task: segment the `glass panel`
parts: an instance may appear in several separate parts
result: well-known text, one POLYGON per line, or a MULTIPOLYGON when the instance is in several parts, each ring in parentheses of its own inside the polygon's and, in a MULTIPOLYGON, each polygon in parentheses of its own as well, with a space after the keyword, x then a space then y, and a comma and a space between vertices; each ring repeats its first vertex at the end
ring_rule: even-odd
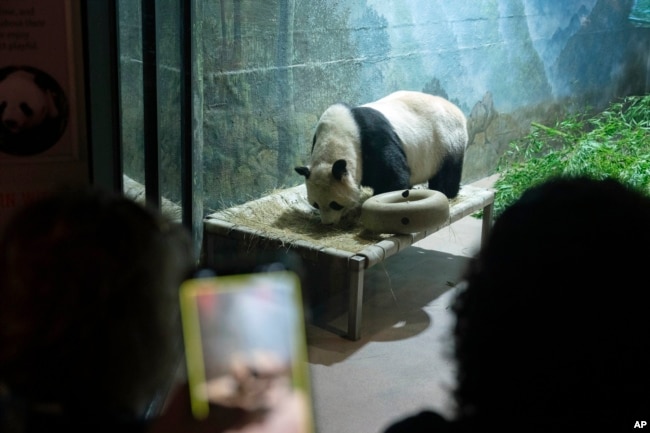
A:
MULTIPOLYGON (((156 50, 157 64, 157 112, 160 171, 160 190, 163 201, 162 205, 165 212, 174 212, 180 219, 181 187, 181 153, 180 102, 181 82, 180 15, 179 2, 175 0, 159 0, 155 2, 157 45, 156 50)), ((143 98, 143 83, 142 28, 141 2, 126 0, 121 0, 119 5, 122 129, 124 160, 124 174, 140 184, 145 182, 145 159, 143 126, 145 109, 152 109, 143 98)))
MULTIPOLYGON (((643 30, 631 24, 646 17, 648 0, 636 0, 623 9, 592 0, 576 4, 569 2, 548 5, 542 1, 504 3, 469 0, 449 6, 446 2, 416 0, 409 2, 365 2, 318 0, 198 0, 185 2, 196 8, 192 30, 195 43, 193 88, 193 143, 203 161, 194 168, 193 181, 205 214, 259 197, 276 188, 297 185, 304 180, 292 168, 308 162, 314 129, 321 113, 331 104, 340 101, 354 105, 369 102, 400 88, 446 96, 467 115, 470 143, 465 156, 463 182, 470 182, 494 173, 500 157, 509 149, 509 143, 529 132, 531 121, 548 125, 573 112, 602 108, 615 97, 646 92, 649 58, 643 30)), ((161 184, 162 198, 181 204, 181 29, 180 0, 160 0, 156 3, 158 40, 158 102, 161 184)), ((139 182, 144 182, 143 128, 142 34, 141 1, 119 1, 124 157, 124 173, 139 182)))
POLYGON ((123 163, 125 176, 142 185, 144 184, 144 165, 143 110, 142 57, 142 39, 140 5, 140 1, 119 0, 118 5, 119 28, 120 78, 122 123, 123 163))
POLYGON ((222 1, 198 1, 202 6, 202 26, 204 94, 204 168, 206 212, 259 197, 275 188, 301 183, 303 178, 294 172, 293 166, 305 162, 310 150, 311 136, 320 111, 329 103, 339 100, 358 101, 361 93, 354 79, 365 70, 360 63, 354 61, 356 50, 348 34, 340 30, 346 27, 346 17, 341 15, 335 2, 316 0, 305 3, 286 0, 258 2, 222 1))

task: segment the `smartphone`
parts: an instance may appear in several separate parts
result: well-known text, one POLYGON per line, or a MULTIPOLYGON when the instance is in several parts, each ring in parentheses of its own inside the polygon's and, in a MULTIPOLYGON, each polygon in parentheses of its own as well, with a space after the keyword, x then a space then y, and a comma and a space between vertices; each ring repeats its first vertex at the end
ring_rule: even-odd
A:
POLYGON ((295 416, 299 432, 313 433, 313 417, 304 323, 304 316, 299 277, 294 271, 288 270, 280 263, 272 263, 265 266, 258 266, 252 272, 229 275, 201 276, 185 281, 180 287, 180 301, 189 387, 193 415, 199 419, 205 418, 215 406, 227 407, 274 416, 274 411, 286 411, 281 416, 295 416))

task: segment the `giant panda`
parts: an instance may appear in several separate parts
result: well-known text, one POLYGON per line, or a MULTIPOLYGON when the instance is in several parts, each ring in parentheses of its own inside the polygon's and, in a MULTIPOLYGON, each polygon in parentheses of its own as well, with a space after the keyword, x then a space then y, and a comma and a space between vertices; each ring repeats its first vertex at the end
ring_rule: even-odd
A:
POLYGON ((296 172, 305 177, 308 200, 310 204, 319 210, 322 224, 336 224, 345 213, 359 205, 361 194, 361 186, 372 188, 374 195, 407 188, 428 181, 429 188, 442 192, 449 198, 455 197, 459 191, 465 150, 468 139, 466 118, 459 108, 444 98, 414 91, 398 91, 376 101, 355 107, 340 103, 329 106, 318 121, 312 143, 311 160, 308 166, 295 167, 296 172))

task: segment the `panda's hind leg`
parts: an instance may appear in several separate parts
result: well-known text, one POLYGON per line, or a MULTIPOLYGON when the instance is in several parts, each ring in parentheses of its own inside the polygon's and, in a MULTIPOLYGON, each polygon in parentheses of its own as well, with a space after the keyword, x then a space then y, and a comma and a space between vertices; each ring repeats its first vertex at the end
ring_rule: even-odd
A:
POLYGON ((444 193, 449 198, 453 198, 457 196, 460 189, 460 185, 463 165, 463 158, 459 157, 447 156, 444 160, 439 170, 428 182, 429 189, 436 190, 444 193))

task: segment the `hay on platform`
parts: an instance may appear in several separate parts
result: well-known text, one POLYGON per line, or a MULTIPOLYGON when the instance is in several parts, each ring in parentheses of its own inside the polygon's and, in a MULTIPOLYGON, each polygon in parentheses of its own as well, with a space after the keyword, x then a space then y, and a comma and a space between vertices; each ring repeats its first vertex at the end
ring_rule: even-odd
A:
MULTIPOLYGON (((362 250, 366 246, 371 245, 389 236, 372 233, 365 231, 358 221, 360 208, 351 212, 343 219, 339 225, 334 226, 321 224, 318 213, 307 202, 306 197, 294 188, 276 191, 261 199, 255 200, 217 213, 212 216, 260 234, 259 242, 262 238, 271 238, 278 239, 289 246, 296 241, 308 242, 321 247, 328 247, 346 251, 355 252, 362 250)), ((369 192, 364 199, 370 196, 369 192)))
MULTIPOLYGON (((318 212, 309 205, 306 199, 304 188, 295 187, 289 189, 273 191, 263 198, 245 203, 213 214, 210 218, 216 218, 245 228, 260 235, 255 239, 250 239, 251 243, 262 242, 268 238, 279 240, 289 247, 293 243, 298 241, 307 242, 322 248, 332 248, 352 252, 359 252, 365 248, 391 236, 390 234, 379 234, 366 231, 359 222, 360 207, 351 212, 343 219, 339 225, 334 226, 321 224, 318 212)), ((368 189, 363 189, 362 202, 371 196, 372 191, 368 189)), ((450 205, 454 203, 458 198, 450 200, 450 205)))

